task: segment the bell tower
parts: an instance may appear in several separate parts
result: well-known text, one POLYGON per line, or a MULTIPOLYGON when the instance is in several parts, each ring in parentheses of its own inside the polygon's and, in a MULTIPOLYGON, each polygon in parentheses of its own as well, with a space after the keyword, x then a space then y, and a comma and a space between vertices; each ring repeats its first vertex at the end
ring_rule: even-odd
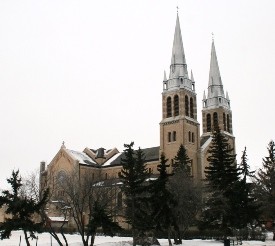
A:
POLYGON ((230 141, 231 147, 235 149, 235 138, 233 134, 232 123, 232 112, 230 106, 230 101, 227 91, 225 95, 221 78, 217 57, 215 47, 214 40, 212 40, 211 55, 209 77, 208 87, 207 98, 204 92, 203 99, 202 119, 203 121, 203 131, 202 138, 205 138, 211 135, 211 133, 215 126, 219 126, 220 130, 228 137, 230 141))
POLYGON ((181 143, 185 146, 188 156, 192 161, 191 165, 192 175, 196 178, 200 176, 198 166, 200 162, 198 159, 198 152, 200 145, 200 126, 197 120, 197 103, 195 89, 195 83, 192 71, 189 78, 187 67, 184 51, 180 26, 178 14, 177 15, 174 37, 170 69, 169 78, 167 79, 165 71, 164 73, 162 99, 162 120, 160 123, 160 152, 165 154, 166 158, 168 158, 170 163, 173 162, 173 159, 176 155, 181 143))

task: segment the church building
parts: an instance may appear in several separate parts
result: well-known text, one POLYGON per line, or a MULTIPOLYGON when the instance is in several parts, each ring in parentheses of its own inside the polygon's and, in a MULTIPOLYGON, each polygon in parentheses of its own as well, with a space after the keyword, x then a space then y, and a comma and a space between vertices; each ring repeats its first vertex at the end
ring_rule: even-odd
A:
MULTIPOLYGON (((220 73, 214 41, 212 41, 210 64, 209 79, 206 95, 204 92, 202 106, 202 135, 200 132, 200 123, 197 118, 198 112, 196 88, 193 73, 188 71, 184 50, 179 18, 177 14, 171 59, 171 63, 168 77, 165 71, 163 81, 159 88, 162 86, 162 106, 162 118, 159 124, 160 130, 160 141, 156 147, 143 149, 146 159, 146 164, 149 170, 153 173, 157 173, 157 167, 161 153, 164 153, 170 165, 170 171, 174 159, 181 144, 185 146, 188 155, 191 160, 191 169, 192 175, 196 180, 200 180, 204 179, 204 170, 207 165, 207 151, 211 143, 211 133, 213 126, 218 125, 221 130, 228 138, 232 147, 235 149, 235 140, 232 129, 232 113, 228 93, 225 94, 220 73)), ((60 149, 52 160, 46 167, 43 161, 40 167, 40 188, 48 187, 53 188, 54 179, 62 180, 66 174, 73 170, 77 169, 80 176, 89 173, 90 177, 95 180, 100 180, 117 179, 121 168, 121 160, 124 154, 116 148, 110 149, 101 148, 97 149, 86 147, 83 151, 79 151, 68 149, 63 142, 60 149)), ((63 195, 62 190, 55 191, 55 198, 62 198, 63 195)), ((51 215, 53 221, 59 216, 53 212, 51 215)))

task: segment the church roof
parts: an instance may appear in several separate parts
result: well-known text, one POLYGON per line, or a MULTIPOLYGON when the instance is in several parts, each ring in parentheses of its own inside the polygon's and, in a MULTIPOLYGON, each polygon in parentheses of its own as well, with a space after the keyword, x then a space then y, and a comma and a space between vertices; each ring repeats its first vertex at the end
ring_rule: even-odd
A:
MULTIPOLYGON (((148 162, 155 161, 159 160, 159 145, 158 147, 154 147, 142 149, 143 152, 145 156, 145 161, 148 162)), ((125 156, 124 152, 120 152, 122 153, 119 153, 109 160, 111 161, 108 162, 108 166, 114 166, 121 165, 121 160, 125 158, 125 156)), ((105 162, 103 166, 107 166, 107 161, 106 163, 105 162)))
POLYGON ((206 143, 209 138, 211 138, 211 136, 209 135, 207 136, 205 136, 201 137, 200 144, 201 147, 206 143))
POLYGON ((69 153, 69 154, 73 156, 73 158, 77 160, 80 164, 91 165, 99 165, 95 162, 85 153, 73 150, 66 149, 69 153))

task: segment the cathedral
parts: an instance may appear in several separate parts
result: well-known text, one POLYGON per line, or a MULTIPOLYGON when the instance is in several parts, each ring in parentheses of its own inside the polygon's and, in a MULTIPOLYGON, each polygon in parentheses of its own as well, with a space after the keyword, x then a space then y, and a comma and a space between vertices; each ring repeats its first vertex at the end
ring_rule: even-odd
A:
MULTIPOLYGON (((204 170, 207 165, 207 151, 211 143, 211 131, 214 125, 218 125, 221 130, 227 137, 232 147, 235 149, 235 140, 232 129, 232 113, 228 93, 225 94, 219 69, 214 40, 212 42, 210 63, 209 78, 207 89, 207 93, 204 93, 202 104, 202 135, 200 132, 200 123, 197 119, 198 111, 195 81, 191 70, 189 75, 184 51, 179 18, 177 14, 172 50, 171 63, 168 77, 164 71, 162 86, 162 118, 159 124, 160 130, 160 139, 159 146, 143 149, 146 159, 147 168, 153 173, 157 173, 157 167, 161 153, 164 153, 170 165, 170 171, 174 159, 181 144, 185 146, 188 155, 191 160, 191 172, 195 180, 200 180, 204 179, 204 170)), ((82 151, 68 149, 63 142, 60 149, 50 163, 46 167, 45 162, 41 162, 40 167, 40 188, 49 187, 53 187, 53 180, 57 179, 61 180, 71 171, 77 169, 80 176, 88 173, 93 180, 100 180, 117 179, 121 169, 121 160, 124 154, 116 148, 110 149, 101 148, 95 149, 87 147, 82 151)), ((65 194, 60 190, 55 191, 55 198, 61 198, 65 194)), ((53 221, 59 216, 53 212, 50 215, 53 221)))

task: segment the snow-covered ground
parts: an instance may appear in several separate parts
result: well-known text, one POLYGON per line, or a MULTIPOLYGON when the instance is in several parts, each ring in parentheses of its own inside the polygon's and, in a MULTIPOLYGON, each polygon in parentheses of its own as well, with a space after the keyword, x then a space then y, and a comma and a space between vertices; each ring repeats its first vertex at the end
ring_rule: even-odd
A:
MULTIPOLYGON (((111 237, 97 236, 95 240, 95 246, 130 246, 131 244, 132 238, 126 237, 111 237)), ((23 233, 21 231, 17 231, 12 233, 12 237, 10 239, 0 240, 0 246, 26 246, 24 239, 23 233), (20 235, 21 237, 21 245, 20 242, 20 235)), ((219 246, 224 244, 220 241, 210 240, 184 240, 182 245, 189 246, 219 246)), ((48 233, 38 234, 38 238, 37 245, 40 246, 45 246, 45 245, 49 246, 53 245, 54 246, 58 245, 52 237, 51 241, 51 237, 48 233)), ((268 246, 275 245, 275 243, 272 239, 272 233, 268 233, 266 242, 256 241, 244 241, 242 245, 245 246, 247 245, 252 246, 268 246)), ((70 246, 78 246, 82 245, 80 235, 67 235, 67 238, 70 246)), ((168 246, 168 241, 165 239, 159 239, 161 246, 168 246)), ((33 240, 31 243, 32 246, 36 246, 36 240, 33 240)))

